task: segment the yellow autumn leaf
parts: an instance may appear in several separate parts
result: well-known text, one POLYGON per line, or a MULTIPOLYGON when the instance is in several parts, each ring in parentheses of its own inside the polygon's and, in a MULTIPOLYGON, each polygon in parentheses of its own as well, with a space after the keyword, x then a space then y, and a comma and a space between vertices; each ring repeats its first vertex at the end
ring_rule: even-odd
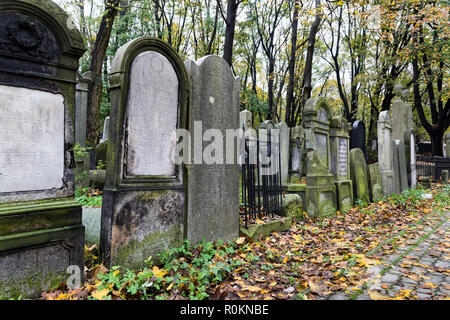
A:
POLYGON ((103 300, 103 298, 109 294, 109 289, 107 288, 104 289, 95 291, 96 292, 92 293, 92 297, 93 297, 99 300, 103 300))
POLYGON ((371 299, 374 300, 387 300, 392 299, 388 296, 386 296, 382 294, 375 290, 368 290, 368 293, 371 299))
POLYGON ((164 276, 169 273, 165 270, 163 269, 159 269, 157 266, 154 266, 152 270, 153 275, 158 278, 160 277, 164 277, 164 276))
POLYGON ((165 290, 170 291, 174 284, 174 282, 172 282, 167 288, 167 289, 165 290))
POLYGON ((256 224, 264 224, 264 221, 260 219, 256 219, 256 224))
POLYGON ((119 274, 119 270, 115 270, 113 274, 113 276, 117 276, 119 274))
POLYGON ((275 281, 271 283, 270 282, 269 286, 272 287, 276 285, 277 283, 275 281))
POLYGON ((286 257, 284 258, 282 263, 284 264, 288 261, 289 257, 288 256, 284 256, 286 257))
POLYGON ((262 289, 256 286, 246 285, 245 284, 242 288, 243 291, 258 292, 262 290, 262 289))
POLYGON ((236 243, 239 244, 243 244, 245 241, 245 237, 240 237, 240 239, 239 237, 237 241, 236 239, 236 243))
POLYGON ((423 284, 429 286, 434 289, 435 288, 439 287, 438 286, 431 282, 427 282, 423 284))

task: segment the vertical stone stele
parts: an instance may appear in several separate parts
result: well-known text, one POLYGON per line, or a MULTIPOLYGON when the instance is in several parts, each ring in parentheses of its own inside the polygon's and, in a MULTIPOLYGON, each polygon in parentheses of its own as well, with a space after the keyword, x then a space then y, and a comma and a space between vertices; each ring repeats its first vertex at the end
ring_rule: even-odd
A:
POLYGON ((119 49, 113 62, 110 75, 111 89, 111 108, 107 160, 107 173, 103 197, 100 250, 103 261, 107 266, 120 265, 127 268, 137 268, 145 264, 145 260, 151 256, 157 258, 157 254, 170 247, 181 246, 184 237, 185 207, 185 177, 186 171, 184 165, 176 162, 173 154, 177 143, 176 129, 187 129, 189 82, 184 65, 176 52, 166 42, 148 37, 142 37, 127 43, 119 49))
POLYGON ((78 30, 68 27, 71 18, 58 6, 50 0, 1 0, 0 5, 0 224, 0 298, 21 297, 38 297, 42 291, 53 289, 70 276, 65 272, 69 266, 77 266, 82 281, 84 266, 84 230, 81 217, 81 206, 74 198, 73 149, 75 140, 74 133, 75 111, 75 91, 79 61, 85 50, 82 38, 78 30))
POLYGON ((369 203, 370 201, 369 188, 368 184, 367 167, 364 155, 361 149, 358 148, 350 150, 350 169, 351 177, 353 185, 353 192, 355 200, 361 201, 365 203, 369 203))
POLYGON ((388 196, 395 192, 394 171, 393 157, 392 132, 392 123, 389 111, 383 111, 379 113, 379 118, 377 124, 378 146, 378 158, 380 170, 381 178, 382 189, 383 195, 388 196))
MULTIPOLYGON (((237 239, 239 232, 239 157, 238 146, 242 139, 239 135, 240 113, 240 79, 234 76, 229 64, 221 57, 214 55, 209 55, 197 61, 189 61, 185 63, 191 84, 191 103, 189 122, 189 130, 192 140, 191 150, 193 156, 192 163, 188 165, 187 181, 188 185, 187 216, 186 226, 187 230, 187 239, 193 243, 198 243, 204 239, 208 241, 221 240, 225 241, 237 239)), ((241 126, 247 127, 251 125, 251 114, 242 114, 241 126)))
POLYGON ((341 116, 331 118, 330 135, 331 171, 335 177, 335 181, 337 194, 337 201, 338 209, 342 212, 350 210, 353 206, 353 189, 352 182, 350 178, 349 157, 349 134, 347 129, 348 127, 346 120, 341 116))
POLYGON ((332 216, 336 214, 336 191, 334 175, 330 171, 330 153, 329 132, 331 116, 331 109, 325 98, 311 98, 306 103, 303 112, 303 119, 305 134, 305 145, 304 147, 306 155, 305 167, 306 171, 306 206, 308 215, 312 217, 321 219, 332 216))

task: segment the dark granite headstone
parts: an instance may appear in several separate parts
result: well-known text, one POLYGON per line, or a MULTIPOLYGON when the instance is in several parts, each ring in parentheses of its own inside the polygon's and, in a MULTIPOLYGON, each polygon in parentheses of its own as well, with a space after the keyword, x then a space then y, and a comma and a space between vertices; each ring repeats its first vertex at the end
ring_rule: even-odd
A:
POLYGON ((361 149, 367 161, 366 144, 366 132, 364 122, 359 120, 357 120, 352 124, 352 129, 350 135, 350 150, 357 148, 361 149))

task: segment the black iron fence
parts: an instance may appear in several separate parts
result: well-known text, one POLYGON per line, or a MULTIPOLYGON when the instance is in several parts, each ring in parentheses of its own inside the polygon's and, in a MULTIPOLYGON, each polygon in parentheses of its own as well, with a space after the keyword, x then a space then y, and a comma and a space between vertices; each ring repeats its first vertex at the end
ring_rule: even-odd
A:
POLYGON ((279 130, 274 130, 266 129, 262 134, 257 130, 252 130, 253 135, 244 134, 243 144, 244 158, 241 167, 241 207, 240 214, 244 221, 246 228, 250 219, 261 219, 265 216, 273 216, 282 211, 281 163, 280 157, 279 138, 279 130))
POLYGON ((435 156, 430 156, 416 155, 416 164, 417 176, 428 176, 432 177, 436 181, 440 180, 442 170, 450 170, 450 158, 435 156))

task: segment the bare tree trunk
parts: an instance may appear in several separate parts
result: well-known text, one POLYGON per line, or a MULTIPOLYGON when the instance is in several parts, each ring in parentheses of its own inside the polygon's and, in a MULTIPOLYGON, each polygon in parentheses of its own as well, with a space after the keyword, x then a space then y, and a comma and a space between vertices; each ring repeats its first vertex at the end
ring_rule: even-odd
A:
POLYGON ((102 91, 102 74, 103 62, 104 62, 113 24, 118 11, 120 0, 108 0, 106 3, 105 14, 104 14, 98 31, 92 54, 90 69, 92 80, 89 84, 88 89, 88 99, 87 122, 87 140, 90 145, 94 145, 98 143, 99 137, 99 115, 102 91))
POLYGON ((299 0, 294 0, 294 8, 292 26, 291 48, 291 52, 289 64, 289 81, 287 89, 286 110, 285 118, 285 122, 290 126, 294 126, 293 121, 291 121, 291 112, 294 108, 294 89, 295 73, 296 53, 297 45, 298 23, 299 4, 299 0))

